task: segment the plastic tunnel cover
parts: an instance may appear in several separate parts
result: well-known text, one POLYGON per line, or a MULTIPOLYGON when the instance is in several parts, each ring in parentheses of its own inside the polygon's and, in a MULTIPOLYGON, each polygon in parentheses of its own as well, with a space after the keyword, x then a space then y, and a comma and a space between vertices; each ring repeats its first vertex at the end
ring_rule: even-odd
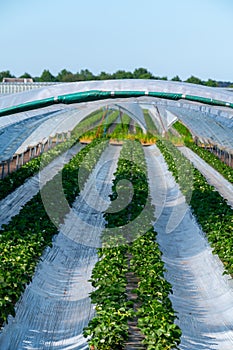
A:
POLYGON ((0 162, 11 158, 16 154, 20 154, 26 151, 28 147, 32 147, 43 141, 47 140, 51 136, 53 136, 57 133, 67 132, 73 130, 74 127, 86 117, 94 111, 106 106, 106 105, 114 109, 121 109, 131 117, 136 122, 140 125, 144 132, 146 129, 146 125, 141 107, 138 103, 136 103, 130 99, 126 101, 116 100, 110 101, 96 101, 87 103, 83 103, 77 106, 72 105, 64 109, 42 114, 41 110, 37 110, 37 114, 30 118, 27 111, 27 118, 19 121, 17 118, 15 124, 12 123, 9 125, 0 129, 0 162))
POLYGON ((178 82, 154 80, 132 79, 118 80, 95 81, 68 83, 55 85, 18 94, 7 96, 0 98, 0 115, 15 113, 32 109, 45 107, 57 103, 70 103, 90 101, 98 99, 105 99, 113 97, 119 97, 123 98, 132 97, 137 97, 146 95, 155 97, 173 99, 183 99, 222 106, 226 106, 233 107, 233 96, 230 91, 198 85, 178 82))
MULTIPOLYGON (((78 124, 86 115, 85 110, 89 109, 93 111, 95 106, 98 108, 107 104, 115 104, 117 105, 127 103, 127 109, 131 117, 145 130, 146 127, 142 111, 132 101, 140 103, 147 101, 158 106, 166 104, 164 108, 159 107, 161 112, 162 121, 168 128, 173 113, 182 119, 189 118, 189 123, 195 123, 197 129, 196 134, 203 137, 202 130, 207 130, 206 126, 206 119, 213 121, 210 131, 206 137, 215 140, 217 144, 231 148, 233 137, 231 125, 232 110, 229 108, 233 102, 233 94, 226 90, 192 84, 177 82, 153 80, 113 80, 68 83, 49 86, 0 98, 0 116, 6 114, 10 114, 10 122, 13 126, 13 120, 19 120, 19 118, 26 119, 30 118, 30 115, 36 117, 40 114, 53 111, 64 111, 60 114, 61 118, 54 124, 49 121, 37 128, 28 132, 29 134, 22 135, 21 130, 21 139, 16 144, 8 133, 7 140, 1 128, 0 143, 4 149, 4 160, 10 159, 15 152, 20 152, 26 149, 31 144, 35 144, 39 141, 39 135, 43 135, 43 139, 49 136, 49 129, 52 134, 59 130, 64 133, 68 130, 68 126, 74 126, 70 111, 75 107, 84 112, 78 113, 74 118, 78 124), (63 113, 67 113, 67 123, 61 121, 63 113), (215 103, 218 105, 211 107, 200 103, 215 103), (199 108, 200 112, 194 111, 195 107, 199 108), (222 106, 229 105, 224 111, 222 106), (206 113, 201 112, 205 107, 206 113), (187 97, 190 101, 184 102, 187 97), (174 111, 177 106, 178 112, 174 111), (69 103, 66 106, 62 103, 69 103)), ((0 127, 9 121, 5 117, 0 117, 0 127)), ((15 134, 14 139, 19 135, 15 134)))

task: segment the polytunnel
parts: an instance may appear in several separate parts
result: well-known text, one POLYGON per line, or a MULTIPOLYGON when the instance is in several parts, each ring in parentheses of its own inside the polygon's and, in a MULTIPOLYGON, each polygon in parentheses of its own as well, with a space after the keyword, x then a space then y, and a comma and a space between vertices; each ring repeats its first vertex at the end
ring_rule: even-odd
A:
POLYGON ((146 127, 141 107, 147 107, 161 133, 165 132, 177 118, 190 128, 194 135, 200 138, 205 143, 211 143, 232 153, 232 142, 233 114, 231 110, 233 106, 233 94, 227 90, 178 82, 146 80, 132 80, 97 81, 61 84, 48 86, 38 89, 6 96, 0 98, 0 129, 1 161, 8 161, 12 156, 21 152, 28 147, 45 141, 57 131, 68 132, 79 122, 95 109, 108 105, 116 106, 120 104, 122 109, 126 108, 132 117, 145 131, 146 127), (25 132, 21 132, 23 126, 25 132))
MULTIPOLYGON (((50 210, 57 210, 59 215, 64 204, 65 215, 59 223, 52 245, 47 247, 39 261, 32 279, 17 303, 15 317, 9 316, 0 333, 0 348, 5 350, 68 349, 89 349, 87 340, 83 335, 83 330, 95 314, 95 307, 91 304, 90 295, 93 289, 89 282, 91 274, 98 260, 96 249, 101 246, 101 235, 106 223, 106 218, 103 214, 110 206, 113 185, 123 144, 108 144, 93 167, 79 195, 75 197, 72 206, 67 205, 67 201, 59 201, 54 194, 60 188, 47 185, 54 176, 60 187, 60 170, 72 159, 88 146, 79 143, 72 146, 68 152, 61 154, 18 188, 0 201, 0 222, 3 231, 15 216, 20 215, 22 207, 26 207, 39 192, 48 216, 53 221, 50 210)), ((4 176, 14 158, 18 164, 23 164, 23 157, 27 160, 44 152, 55 139, 68 140, 73 129, 95 111, 101 110, 103 116, 101 120, 107 116, 106 109, 126 113, 146 134, 148 127, 144 113, 145 109, 164 139, 178 119, 189 129, 194 140, 204 147, 214 147, 233 156, 233 94, 228 90, 172 81, 146 80, 129 79, 55 84, 29 91, 0 97, 0 160, 4 176)), ((233 349, 233 291, 232 276, 224 273, 224 266, 211 247, 193 212, 190 201, 186 200, 175 180, 159 148, 155 144, 143 148, 149 188, 154 215, 153 223, 165 268, 165 277, 173 288, 169 297, 177 316, 176 322, 182 331, 180 350, 216 349, 221 350, 233 349)), ((219 206, 226 205, 233 207, 233 186, 204 162, 184 147, 180 147, 181 152, 202 170, 203 174, 224 199, 219 206)), ((71 173, 66 176, 68 187, 76 186, 71 173)), ((184 177, 193 176, 192 171, 184 166, 184 177)), ((135 225, 143 223, 145 218, 141 215, 135 225)), ((9 236, 16 233, 17 220, 9 236)), ((33 222, 28 230, 40 225, 33 222)), ((127 343, 126 349, 137 349, 127 343)), ((191 181, 187 192, 193 190, 191 181)), ((140 169, 140 158, 135 162, 140 169)), ((100 151, 96 146, 95 151, 98 155, 100 151)), ((230 215, 223 213, 230 221, 230 215)))

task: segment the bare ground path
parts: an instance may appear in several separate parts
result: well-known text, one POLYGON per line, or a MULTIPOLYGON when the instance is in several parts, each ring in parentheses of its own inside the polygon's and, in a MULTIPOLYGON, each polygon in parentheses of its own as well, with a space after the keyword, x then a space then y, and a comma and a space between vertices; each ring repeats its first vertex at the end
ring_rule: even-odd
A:
MULTIPOLYGON (((129 329, 128 333, 129 337, 125 345, 125 350, 141 350, 146 349, 146 346, 142 344, 143 339, 145 338, 138 327, 138 318, 135 316, 134 318, 128 321, 128 325, 129 329)), ((132 255, 128 252, 127 257, 129 270, 126 274, 127 284, 126 289, 126 293, 128 300, 133 302, 134 303, 133 308, 135 312, 139 309, 141 303, 137 300, 138 296, 134 290, 139 287, 138 286, 139 279, 135 274, 135 273, 130 271, 130 260, 132 259, 132 255)))
POLYGON ((0 335, 0 349, 9 350, 67 349, 88 349, 87 341, 82 335, 83 328, 87 325, 94 312, 93 306, 90 301, 89 294, 92 288, 88 281, 92 270, 97 260, 96 248, 100 243, 100 235, 104 225, 103 211, 107 209, 110 202, 108 197, 111 192, 113 174, 116 168, 120 147, 109 146, 104 152, 91 175, 87 181, 84 189, 76 200, 72 209, 65 219, 65 223, 61 226, 58 235, 54 238, 53 247, 46 250, 38 266, 32 281, 26 289, 17 306, 15 319, 12 316, 0 335), (101 196, 96 195, 99 191, 101 196))
POLYGON ((167 166, 160 152, 156 146, 145 148, 148 167, 150 189, 153 201, 156 207, 156 219, 155 228, 158 233, 157 239, 160 246, 167 271, 166 278, 172 284, 173 292, 171 296, 173 307, 178 312, 178 318, 177 322, 183 332, 180 346, 180 350, 200 350, 204 349, 233 350, 233 290, 231 278, 227 275, 223 275, 223 266, 218 257, 214 255, 204 235, 201 231, 172 176, 168 171, 167 166))

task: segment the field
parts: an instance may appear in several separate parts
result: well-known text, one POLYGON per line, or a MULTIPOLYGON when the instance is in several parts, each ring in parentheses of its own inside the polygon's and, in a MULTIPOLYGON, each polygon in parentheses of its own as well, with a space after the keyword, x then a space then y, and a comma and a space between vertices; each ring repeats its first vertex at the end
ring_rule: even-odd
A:
POLYGON ((195 144, 189 130, 178 121, 174 126, 179 135, 169 133, 162 138, 148 112, 144 111, 148 133, 143 133, 142 128, 125 113, 98 111, 90 115, 73 130, 71 138, 28 162, 23 166, 0 181, 1 196, 0 265, 0 322, 2 329, 0 335, 0 349, 7 349, 115 349, 221 349, 233 349, 233 293, 231 281, 233 273, 233 240, 232 236, 233 222, 233 170, 209 151, 195 144), (213 167, 218 172, 215 186, 213 167), (201 165, 197 166, 193 161, 194 155, 201 165), (206 176, 207 163, 212 166, 206 176))

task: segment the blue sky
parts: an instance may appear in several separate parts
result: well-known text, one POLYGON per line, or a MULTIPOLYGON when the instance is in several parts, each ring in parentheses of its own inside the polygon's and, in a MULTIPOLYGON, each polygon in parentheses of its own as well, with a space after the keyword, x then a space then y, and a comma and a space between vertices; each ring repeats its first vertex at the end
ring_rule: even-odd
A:
POLYGON ((17 76, 27 72, 34 76, 40 76, 44 68, 48 69, 55 75, 64 68, 74 73, 86 68, 97 75, 102 71, 112 73, 120 69, 132 71, 139 67, 145 67, 156 76, 167 76, 169 79, 178 74, 183 81, 193 74, 204 80, 210 78, 218 80, 233 81, 233 0, 120 0, 114 1, 102 0, 0 0, 0 41, 1 45, 0 66, 0 71, 9 70, 17 76))

